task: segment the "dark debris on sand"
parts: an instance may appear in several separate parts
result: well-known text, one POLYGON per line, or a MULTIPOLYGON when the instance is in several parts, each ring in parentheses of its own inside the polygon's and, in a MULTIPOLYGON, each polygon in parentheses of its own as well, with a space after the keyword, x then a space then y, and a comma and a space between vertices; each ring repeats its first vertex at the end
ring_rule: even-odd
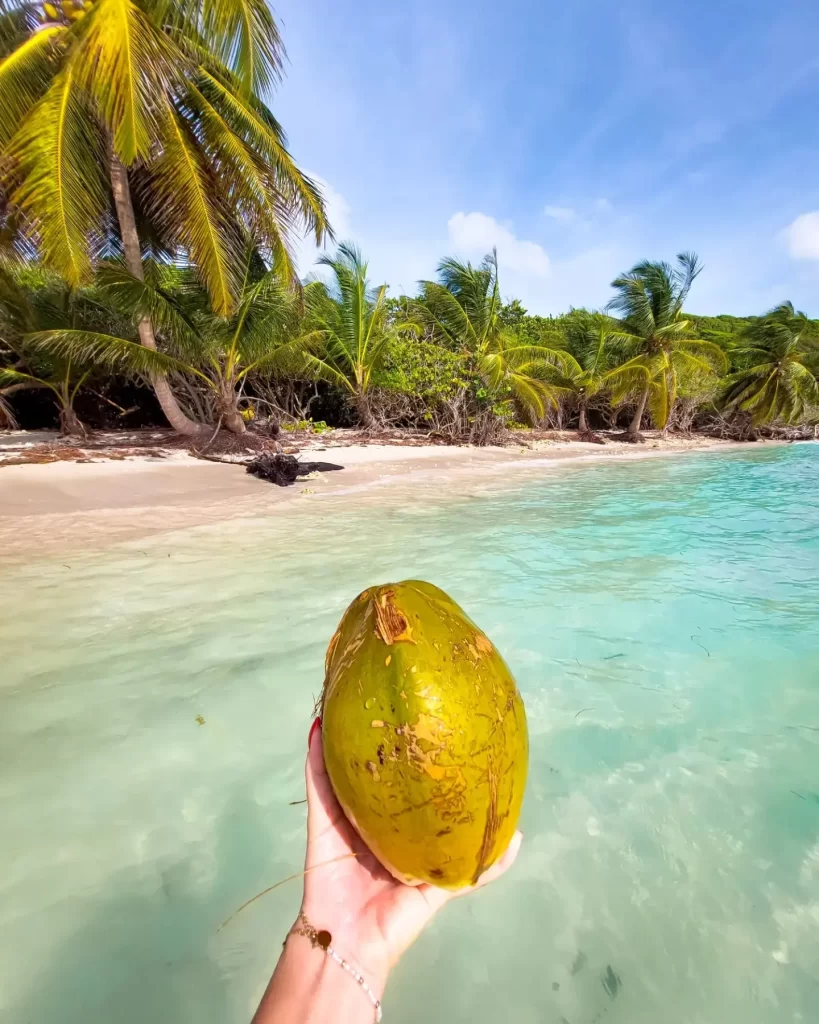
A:
POLYGON ((314 472, 321 472, 341 470, 342 466, 325 462, 301 462, 293 456, 279 453, 274 454, 264 453, 252 460, 247 466, 247 472, 260 478, 267 480, 280 486, 288 486, 293 484, 298 477, 306 476, 314 472))

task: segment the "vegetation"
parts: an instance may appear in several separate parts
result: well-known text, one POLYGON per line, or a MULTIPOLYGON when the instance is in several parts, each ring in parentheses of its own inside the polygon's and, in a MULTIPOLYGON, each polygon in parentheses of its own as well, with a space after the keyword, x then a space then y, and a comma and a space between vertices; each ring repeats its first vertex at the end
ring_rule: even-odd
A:
POLYGON ((665 429, 676 400, 679 380, 693 373, 715 373, 726 368, 727 362, 724 352, 716 343, 693 337, 693 324, 683 315, 683 306, 693 283, 701 270, 696 254, 688 252, 678 255, 676 268, 665 263, 644 261, 613 282, 616 293, 608 307, 621 315, 621 326, 617 336, 624 358, 610 376, 613 388, 612 399, 616 405, 631 396, 636 396, 636 408, 628 429, 628 437, 637 439, 647 404, 656 428, 665 429))
POLYGON ((365 428, 373 425, 370 397, 374 372, 382 365, 388 344, 397 342, 401 335, 411 335, 415 330, 414 324, 403 318, 390 318, 386 301, 387 285, 372 289, 367 279, 367 265, 356 248, 348 243, 342 243, 334 257, 322 256, 318 262, 332 271, 334 279, 330 286, 321 280, 311 281, 305 289, 306 325, 304 372, 326 380, 348 393, 355 406, 360 421, 365 428), (318 347, 318 355, 308 350, 309 342, 318 347))
POLYGON ((819 386, 815 375, 819 366, 819 335, 804 313, 795 311, 791 302, 785 302, 759 320, 751 323, 741 333, 735 354, 743 366, 728 378, 725 399, 726 408, 750 413, 754 424, 776 421, 791 424, 816 415, 819 408, 819 386))
POLYGON ((507 326, 501 316, 501 303, 496 250, 477 267, 448 257, 438 265, 439 281, 421 281, 421 294, 414 307, 419 319, 427 325, 429 341, 462 352, 466 358, 466 367, 480 382, 474 396, 478 402, 467 412, 470 422, 488 418, 501 421, 513 418, 514 413, 530 422, 537 422, 543 418, 547 408, 556 406, 561 389, 553 380, 554 370, 566 364, 565 346, 560 339, 557 347, 529 342, 507 326))
POLYGON ((266 0, 90 0, 38 5, 0 0, 0 410, 0 425, 58 423, 66 433, 84 430, 76 405, 93 428, 115 409, 122 421, 156 422, 159 408, 175 430, 195 435, 221 427, 239 434, 272 420, 284 426, 317 422, 426 429, 450 440, 484 443, 501 438, 509 427, 627 427, 626 436, 636 441, 645 422, 663 430, 715 425, 734 434, 819 422, 819 325, 785 303, 761 317, 694 317, 684 309, 701 268, 694 253, 681 253, 673 263, 642 261, 613 281, 614 296, 604 311, 572 310, 558 317, 531 316, 516 298, 503 302, 495 251, 477 265, 445 257, 415 295, 390 298, 386 285, 371 286, 366 262, 350 242, 319 259, 319 275, 300 282, 292 257, 293 238, 310 232, 322 245, 332 238, 320 191, 297 167, 266 99, 281 75, 284 50, 266 0), (55 411, 35 397, 51 394, 55 411))
MULTIPOLYGON (((172 260, 183 253, 205 284, 214 314, 228 316, 235 308, 242 281, 243 254, 249 237, 285 279, 295 277, 289 249, 292 227, 304 224, 321 240, 328 230, 320 191, 292 162, 282 130, 260 96, 280 76, 283 52, 279 34, 265 0, 197 0, 179 5, 160 0, 96 0, 83 6, 2 2, 0 87, 4 100, 0 112, 0 189, 8 201, 5 227, 6 243, 25 253, 34 251, 73 288, 90 283, 96 256, 108 250, 121 251, 131 275, 141 280, 144 251, 172 260)), ((166 417, 178 431, 196 434, 198 427, 182 412, 162 370, 147 373, 166 417)), ((151 318, 146 314, 138 324, 139 342, 153 352, 158 348, 151 318)))

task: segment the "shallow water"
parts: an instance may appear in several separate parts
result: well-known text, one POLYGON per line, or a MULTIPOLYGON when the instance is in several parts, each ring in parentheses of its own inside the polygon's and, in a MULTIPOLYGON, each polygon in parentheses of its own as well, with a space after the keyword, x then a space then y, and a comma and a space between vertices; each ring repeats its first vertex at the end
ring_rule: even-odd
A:
POLYGON ((398 967, 385 997, 385 1021, 544 1024, 767 1024, 818 1019, 819 982, 819 445, 555 469, 511 492, 437 501, 304 499, 270 518, 180 532, 87 555, 8 564, 0 599, 0 1020, 24 1024, 247 1024, 299 903, 297 881, 258 901, 217 935, 218 924, 255 892, 299 869, 303 843, 302 769, 311 710, 321 684, 324 647, 347 601, 368 583, 425 576, 450 591, 495 640, 519 679, 532 732, 530 782, 523 814, 524 847, 513 873, 499 884, 449 907, 398 967))

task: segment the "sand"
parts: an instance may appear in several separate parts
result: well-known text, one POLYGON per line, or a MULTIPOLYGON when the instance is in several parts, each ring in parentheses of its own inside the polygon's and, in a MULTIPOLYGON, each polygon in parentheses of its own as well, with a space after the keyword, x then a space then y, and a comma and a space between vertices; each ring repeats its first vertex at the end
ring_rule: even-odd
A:
POLYGON ((239 518, 271 515, 293 501, 320 501, 330 497, 347 500, 377 499, 383 488, 400 491, 411 501, 413 493, 466 493, 478 482, 496 486, 544 472, 566 462, 648 458, 701 451, 738 450, 738 444, 697 437, 667 439, 648 433, 645 445, 632 445, 611 441, 602 446, 575 441, 531 442, 529 447, 478 448, 437 445, 403 447, 393 444, 311 446, 307 459, 327 461, 344 467, 342 472, 327 472, 298 480, 292 487, 280 488, 247 474, 243 466, 209 463, 179 452, 168 452, 163 459, 137 456, 118 461, 63 462, 0 466, 0 544, 5 557, 100 546, 186 527, 239 518))

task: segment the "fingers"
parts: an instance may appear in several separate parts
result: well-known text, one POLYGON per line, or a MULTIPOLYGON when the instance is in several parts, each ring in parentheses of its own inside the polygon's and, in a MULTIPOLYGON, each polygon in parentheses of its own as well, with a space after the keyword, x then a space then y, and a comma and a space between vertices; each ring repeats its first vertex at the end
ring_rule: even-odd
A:
POLYGON ((311 838, 318 835, 341 815, 341 810, 334 795, 324 761, 320 718, 311 727, 309 738, 309 746, 305 769, 305 774, 308 816, 307 824, 308 832, 308 845, 311 838))
POLYGON ((478 889, 498 879, 513 865, 518 855, 522 842, 523 837, 521 831, 516 831, 504 853, 487 871, 483 873, 473 889, 478 889))

